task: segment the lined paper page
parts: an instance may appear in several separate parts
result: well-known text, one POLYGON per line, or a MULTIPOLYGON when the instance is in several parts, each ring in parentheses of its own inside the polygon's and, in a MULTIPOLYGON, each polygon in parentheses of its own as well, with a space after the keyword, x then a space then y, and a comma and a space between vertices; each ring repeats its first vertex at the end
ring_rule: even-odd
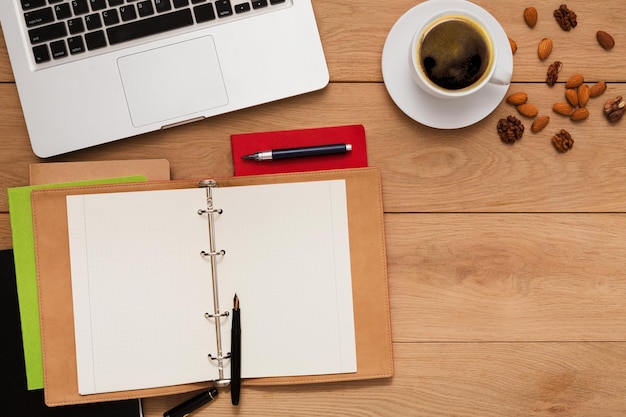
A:
MULTIPOLYGON (((204 317, 205 312, 212 312, 213 300, 210 263, 198 254, 210 246, 206 216, 198 216, 197 209, 206 207, 206 189, 189 189, 72 196, 67 197, 78 370, 79 390, 82 394, 164 386, 217 379, 216 364, 206 356, 216 348, 214 322, 204 317)), ((356 357, 345 180, 213 188, 214 206, 224 212, 215 216, 216 250, 226 250, 225 256, 216 258, 220 311, 230 311, 235 292, 241 301, 242 343, 242 377, 288 376, 356 372, 356 357)), ((230 351, 230 317, 222 322, 223 352, 230 351)), ((226 360, 226 377, 230 363, 226 360)))
MULTIPOLYGON (((215 206, 224 210, 216 219, 216 237, 218 249, 225 249, 226 255, 218 263, 220 304, 232 306, 233 294, 237 292, 241 305, 242 341, 242 377, 313 375, 356 371, 356 360, 345 180, 216 188, 214 192, 215 206)), ((225 344, 230 347, 228 322, 224 326, 225 344)))
POLYGON ((211 270, 198 252, 209 247, 206 216, 198 216, 197 209, 206 207, 206 189, 175 190, 74 196, 67 197, 79 387, 81 394, 163 386, 215 379, 218 373, 206 354, 216 351, 214 325, 204 317, 204 313, 212 310, 211 270))

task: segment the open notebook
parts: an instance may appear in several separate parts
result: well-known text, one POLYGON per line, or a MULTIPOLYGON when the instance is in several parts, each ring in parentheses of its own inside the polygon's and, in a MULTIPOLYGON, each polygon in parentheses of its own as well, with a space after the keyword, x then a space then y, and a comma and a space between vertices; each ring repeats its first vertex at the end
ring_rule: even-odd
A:
POLYGON ((230 320, 228 313, 235 292, 242 305, 242 377, 247 378, 356 372, 356 357, 345 180, 323 181, 231 187, 210 186, 198 188, 67 196, 67 204, 79 392, 85 394, 157 387, 229 378, 230 320))
MULTIPOLYGON (((297 183, 314 181, 345 180, 346 192, 357 367, 356 372, 278 377, 243 378, 242 385, 279 385, 330 382, 390 377, 393 373, 393 362, 387 278, 381 177, 378 168, 356 169, 242 177, 218 178, 220 188, 267 184, 297 183)), ((198 180, 178 180, 122 185, 78 187, 63 189, 38 190, 33 192, 33 223, 37 253, 37 269, 43 354, 45 403, 50 406, 135 398, 142 398, 187 392, 207 388, 212 383, 204 382, 162 387, 84 395, 78 394, 74 321, 70 268, 66 202, 69 195, 198 188, 198 180)), ((242 320, 252 305, 241 295, 242 320)), ((227 294, 224 309, 231 309, 233 294, 227 294)), ((219 239, 219 247, 227 251, 225 258, 232 253, 219 239)), ((242 330, 244 339, 248 337, 247 327, 242 330)), ((264 210, 255 204, 250 210, 264 210)), ((264 318, 270 322, 275 318, 269 315, 264 318)))

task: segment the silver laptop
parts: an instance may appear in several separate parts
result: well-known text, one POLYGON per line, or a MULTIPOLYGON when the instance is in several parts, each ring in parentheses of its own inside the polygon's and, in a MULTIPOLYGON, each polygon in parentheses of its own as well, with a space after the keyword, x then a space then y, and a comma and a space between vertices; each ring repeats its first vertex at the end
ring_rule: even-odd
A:
POLYGON ((328 85, 329 75, 310 0, 0 0, 0 18, 33 150, 39 157, 48 157, 160 129, 171 127, 216 115, 320 89, 328 85))

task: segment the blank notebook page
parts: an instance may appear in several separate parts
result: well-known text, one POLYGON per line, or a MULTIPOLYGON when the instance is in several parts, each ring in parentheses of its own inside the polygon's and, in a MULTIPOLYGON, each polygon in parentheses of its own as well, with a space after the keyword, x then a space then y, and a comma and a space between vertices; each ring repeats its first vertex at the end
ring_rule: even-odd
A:
MULTIPOLYGON (((356 372, 356 359, 345 180, 256 186, 216 188, 214 192, 216 207, 223 210, 223 214, 216 216, 216 248, 226 250, 226 255, 218 261, 220 305, 232 305, 233 294, 237 293, 241 306, 242 346, 242 377, 308 375, 351 372, 356 372)), ((223 332, 228 347, 230 321, 225 321, 223 332)))
POLYGON ((206 204, 206 190, 200 189, 176 190, 71 196, 67 198, 79 392, 83 394, 172 385, 215 378, 217 374, 205 358, 210 349, 214 349, 214 331, 204 316, 212 301, 211 272, 198 252, 208 246, 207 221, 195 213, 206 204))
MULTIPOLYGON (((217 366, 207 355, 216 353, 214 319, 207 319, 204 313, 214 311, 210 259, 200 256, 200 251, 210 249, 207 217, 198 215, 197 210, 206 207, 206 189, 192 189, 67 196, 79 388, 81 394, 163 386, 217 379, 217 366)), ((217 188, 213 190, 215 207, 224 211, 215 217, 216 248, 227 252, 216 261, 220 311, 230 310, 235 291, 241 301, 242 341, 242 377, 309 375, 357 371, 354 332, 347 213, 344 180, 303 183, 217 188)), ((230 317, 220 319, 224 353, 230 350, 230 317)), ((225 360, 227 378, 230 364, 225 360)))

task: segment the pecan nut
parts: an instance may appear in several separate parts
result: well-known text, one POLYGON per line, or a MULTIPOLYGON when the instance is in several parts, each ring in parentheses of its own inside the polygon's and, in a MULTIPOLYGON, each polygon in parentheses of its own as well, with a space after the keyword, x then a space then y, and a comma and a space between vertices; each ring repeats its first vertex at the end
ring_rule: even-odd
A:
POLYGON ((554 10, 554 16, 557 22, 561 28, 565 31, 569 31, 577 26, 577 16, 573 11, 568 8, 566 4, 562 4, 558 9, 554 10))
POLYGON ((574 141, 569 132, 561 128, 561 131, 554 135, 552 139, 552 143, 558 152, 564 153, 571 149, 573 146, 574 141))
POLYGON ((513 116, 509 116, 505 119, 500 119, 497 125, 497 131, 500 138, 503 142, 508 144, 512 144, 521 139, 523 135, 524 131, 524 127, 520 120, 513 116))
POLYGON ((607 101, 604 106, 604 112, 607 118, 611 122, 616 122, 620 120, 626 111, 626 101, 623 100, 622 96, 618 96, 615 98, 607 101))
POLYGON ((554 61, 548 68, 546 78, 546 83, 550 86, 554 86, 556 83, 558 79, 559 72, 561 71, 563 64, 559 61, 554 61))

